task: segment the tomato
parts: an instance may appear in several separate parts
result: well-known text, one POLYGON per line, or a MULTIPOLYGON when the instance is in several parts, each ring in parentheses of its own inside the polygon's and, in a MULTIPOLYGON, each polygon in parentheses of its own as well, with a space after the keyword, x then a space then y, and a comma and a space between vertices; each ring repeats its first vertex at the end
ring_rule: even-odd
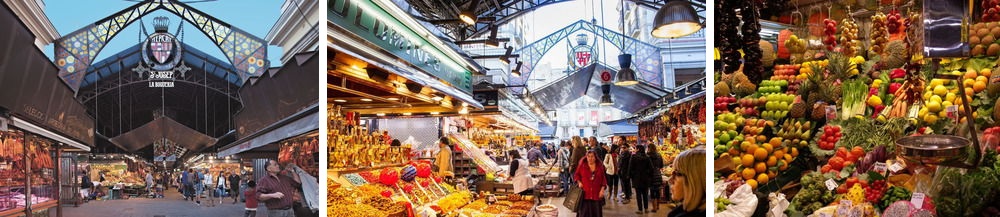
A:
POLYGON ((844 194, 848 193, 849 188, 845 187, 848 185, 843 185, 839 186, 836 190, 838 195, 839 194, 844 194))
POLYGON ((859 179, 856 177, 851 177, 846 180, 846 186, 849 188, 855 186, 853 185, 859 183, 859 179))
POLYGON ((824 165, 823 165, 821 169, 821 173, 825 173, 823 174, 830 172, 831 168, 832 169, 830 165, 828 164, 824 165))
POLYGON ((864 149, 859 146, 855 146, 851 151, 851 154, 856 156, 860 157, 865 155, 864 149))
POLYGON ((833 170, 841 170, 844 166, 845 161, 844 160, 843 158, 839 156, 835 156, 829 160, 829 164, 833 170))
POLYGON ((849 152, 845 147, 839 147, 836 152, 836 156, 846 159, 849 152))
POLYGON ((845 160, 845 162, 857 162, 859 157, 860 157, 859 155, 855 155, 851 153, 848 153, 846 157, 844 158, 845 160))

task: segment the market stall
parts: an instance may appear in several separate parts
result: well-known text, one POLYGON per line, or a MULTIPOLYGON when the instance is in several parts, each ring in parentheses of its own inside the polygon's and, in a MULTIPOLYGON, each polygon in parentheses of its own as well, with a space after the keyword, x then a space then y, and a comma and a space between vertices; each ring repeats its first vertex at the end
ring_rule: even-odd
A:
POLYGON ((996 144, 998 84, 996 80, 998 48, 991 31, 997 30, 994 2, 984 1, 971 5, 961 1, 927 2, 921 1, 817 2, 807 5, 785 6, 769 1, 762 5, 748 2, 721 2, 716 7, 718 26, 716 45, 719 52, 715 102, 716 216, 742 216, 772 214, 796 216, 998 216, 998 183, 996 144))

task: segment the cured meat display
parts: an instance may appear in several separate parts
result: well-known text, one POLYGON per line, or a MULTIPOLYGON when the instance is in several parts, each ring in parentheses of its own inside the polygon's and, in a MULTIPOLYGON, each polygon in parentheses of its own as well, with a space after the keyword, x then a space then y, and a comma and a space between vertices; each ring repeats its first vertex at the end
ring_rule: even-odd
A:
POLYGON ((54 183, 55 166, 53 142, 47 139, 18 131, 0 131, 0 212, 26 208, 30 198, 30 204, 38 204, 53 200, 56 190, 54 183), (31 188, 32 195, 25 195, 27 188, 31 188), (31 186, 28 186, 30 180, 31 186))
POLYGON ((278 160, 280 164, 284 165, 288 163, 293 163, 313 176, 318 177, 319 166, 318 163, 318 136, 313 136, 309 137, 287 140, 281 143, 279 151, 278 160))

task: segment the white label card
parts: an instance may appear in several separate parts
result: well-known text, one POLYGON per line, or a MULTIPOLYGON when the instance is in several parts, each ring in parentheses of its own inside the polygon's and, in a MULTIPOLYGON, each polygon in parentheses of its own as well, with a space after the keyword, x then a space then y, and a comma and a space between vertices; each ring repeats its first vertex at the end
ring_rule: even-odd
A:
POLYGON ((891 172, 895 173, 903 169, 902 165, 897 162, 893 164, 888 168, 891 172))
POLYGON ((837 188, 838 185, 837 184, 833 179, 827 179, 829 180, 825 181, 825 184, 829 191, 830 189, 831 191, 837 188))
POLYGON ((924 202, 925 196, 923 193, 913 193, 910 201, 917 209, 921 209, 924 202))
POLYGON ((886 163, 882 162, 876 162, 874 165, 874 171, 875 171, 880 174, 885 174, 887 170, 887 166, 886 163))

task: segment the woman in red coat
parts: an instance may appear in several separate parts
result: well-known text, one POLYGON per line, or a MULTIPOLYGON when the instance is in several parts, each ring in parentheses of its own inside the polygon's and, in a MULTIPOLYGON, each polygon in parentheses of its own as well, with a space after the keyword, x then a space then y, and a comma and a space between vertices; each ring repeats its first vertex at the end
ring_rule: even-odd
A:
POLYGON ((574 177, 578 185, 584 192, 577 214, 578 217, 602 217, 602 205, 607 184, 605 168, 598 158, 596 152, 592 150, 586 153, 585 157, 581 159, 577 167, 574 177))

